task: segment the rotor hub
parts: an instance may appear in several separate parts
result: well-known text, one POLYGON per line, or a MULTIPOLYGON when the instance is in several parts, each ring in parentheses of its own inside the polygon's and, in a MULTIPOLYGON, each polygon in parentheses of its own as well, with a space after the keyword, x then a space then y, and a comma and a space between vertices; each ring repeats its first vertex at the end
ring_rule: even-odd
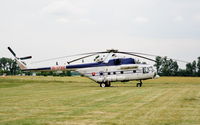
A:
POLYGON ((110 53, 117 53, 119 51, 115 49, 108 49, 107 52, 110 53))

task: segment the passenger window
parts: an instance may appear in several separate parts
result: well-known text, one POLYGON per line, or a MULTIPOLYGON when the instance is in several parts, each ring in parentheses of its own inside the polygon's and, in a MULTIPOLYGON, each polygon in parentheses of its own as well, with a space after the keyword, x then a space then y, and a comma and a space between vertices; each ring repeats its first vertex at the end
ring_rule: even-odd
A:
POLYGON ((119 73, 123 74, 125 72, 122 71, 119 73))
POLYGON ((136 70, 133 70, 133 73, 136 73, 136 70))
POLYGON ((112 73, 108 72, 108 76, 109 75, 112 73))
POLYGON ((117 72, 113 72, 114 76, 116 73, 117 72))
POLYGON ((103 75, 103 72, 100 72, 100 75, 103 75))
POLYGON ((148 67, 146 69, 147 74, 148 73, 150 72, 150 71, 148 67))

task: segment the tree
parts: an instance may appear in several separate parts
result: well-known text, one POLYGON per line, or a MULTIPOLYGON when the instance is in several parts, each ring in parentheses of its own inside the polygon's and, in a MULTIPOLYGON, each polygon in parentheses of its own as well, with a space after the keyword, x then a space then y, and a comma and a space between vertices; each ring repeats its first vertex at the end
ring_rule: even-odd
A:
POLYGON ((161 72, 163 72, 161 74, 165 76, 169 76, 170 73, 169 68, 170 65, 168 59, 167 61, 167 57, 164 57, 162 60, 161 72))
POLYGON ((186 69, 179 69, 178 73, 177 71, 177 76, 187 76, 187 74, 186 69))
POLYGON ((192 64, 192 72, 193 74, 191 75, 196 76, 197 70, 197 66, 196 61, 193 61, 192 64))
POLYGON ((197 73, 199 77, 200 75, 200 57, 198 57, 197 66, 197 72, 199 73, 197 73))
POLYGON ((3 57, 3 58, 0 59, 0 67, 3 72, 5 72, 7 69, 7 65, 8 59, 3 57))
POLYGON ((156 62, 154 66, 155 66, 158 73, 160 74, 161 72, 162 58, 163 57, 157 56, 156 58, 156 62))
POLYGON ((187 63, 186 66, 186 72, 187 76, 196 76, 197 67, 196 62, 196 61, 191 62, 193 63, 187 63))
POLYGON ((175 76, 178 74, 179 67, 177 62, 175 61, 173 61, 171 65, 172 74, 170 75, 175 76))
POLYGON ((20 70, 15 60, 11 60, 13 59, 2 57, 4 58, 0 58, 0 69, 1 73, 0 71, 1 75, 5 73, 9 75, 15 75, 20 73, 20 70))
POLYGON ((197 61, 194 60, 192 63, 187 63, 186 65, 186 69, 179 69, 178 63, 177 62, 172 60, 173 59, 169 59, 166 57, 162 57, 164 58, 157 56, 156 59, 156 64, 153 66, 155 66, 157 70, 159 75, 166 76, 200 76, 200 58, 199 56, 197 61))
POLYGON ((177 62, 172 60, 173 59, 169 59, 166 57, 162 57, 164 58, 157 56, 156 59, 156 64, 154 65, 156 68, 159 74, 159 75, 168 76, 174 76, 178 75, 178 73, 179 67, 177 62))
POLYGON ((67 71, 66 74, 66 76, 72 76, 71 71, 67 71))
POLYGON ((187 63, 186 66, 186 72, 187 76, 192 76, 193 74, 193 68, 192 63, 187 63))

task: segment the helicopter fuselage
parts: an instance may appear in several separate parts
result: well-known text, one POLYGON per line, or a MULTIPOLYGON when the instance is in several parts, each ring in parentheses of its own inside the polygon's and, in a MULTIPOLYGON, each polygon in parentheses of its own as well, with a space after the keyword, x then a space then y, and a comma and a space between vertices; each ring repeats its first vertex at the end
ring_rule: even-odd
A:
POLYGON ((135 80, 140 80, 138 81, 150 79, 157 78, 157 72, 152 65, 144 64, 136 64, 134 59, 130 58, 117 58, 119 59, 114 59, 110 60, 106 63, 102 62, 92 63, 80 64, 64 66, 54 66, 49 68, 49 69, 54 70, 73 70, 78 72, 84 76, 87 77, 100 84, 105 83, 115 82, 119 81, 123 82, 135 80))
POLYGON ((127 65, 111 66, 107 66, 91 68, 87 68, 77 69, 78 72, 91 79, 98 83, 107 82, 128 81, 137 80, 141 80, 152 79, 156 77, 156 72, 153 68, 152 66, 145 64, 129 64, 127 65))

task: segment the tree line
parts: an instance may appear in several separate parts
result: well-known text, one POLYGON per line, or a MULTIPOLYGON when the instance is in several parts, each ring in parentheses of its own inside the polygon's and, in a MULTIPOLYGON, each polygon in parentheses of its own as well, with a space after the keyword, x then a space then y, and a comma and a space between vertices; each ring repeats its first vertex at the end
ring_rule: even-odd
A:
POLYGON ((196 58, 198 59, 193 61, 194 62, 188 63, 186 65, 186 69, 183 69, 179 68, 179 66, 177 62, 178 61, 171 60, 173 59, 168 59, 167 57, 163 57, 157 56, 156 58, 156 62, 154 66, 155 66, 159 75, 164 76, 200 76, 200 57, 196 58))
POLYGON ((8 58, 3 57, 1 58, 0 59, 0 75, 5 75, 3 74, 10 75, 16 75, 21 73, 20 69, 17 64, 15 60, 8 58))
MULTIPOLYGON (((188 63, 186 65, 186 69, 183 69, 179 68, 179 66, 177 62, 171 59, 166 58, 168 57, 163 57, 157 56, 156 59, 155 66, 159 75, 162 76, 200 76, 200 57, 196 58, 198 59, 193 61, 194 62, 188 63)), ((20 75, 18 74, 32 75, 32 73, 30 72, 22 72, 17 64, 18 63, 14 60, 9 58, 2 57, 1 59, 0 57, 0 75, 20 75)), ((78 75, 78 73, 74 72, 75 73, 68 71, 64 71, 59 73, 51 71, 49 72, 37 72, 36 75, 40 75, 47 76, 49 75, 54 76, 65 76, 78 75)))

